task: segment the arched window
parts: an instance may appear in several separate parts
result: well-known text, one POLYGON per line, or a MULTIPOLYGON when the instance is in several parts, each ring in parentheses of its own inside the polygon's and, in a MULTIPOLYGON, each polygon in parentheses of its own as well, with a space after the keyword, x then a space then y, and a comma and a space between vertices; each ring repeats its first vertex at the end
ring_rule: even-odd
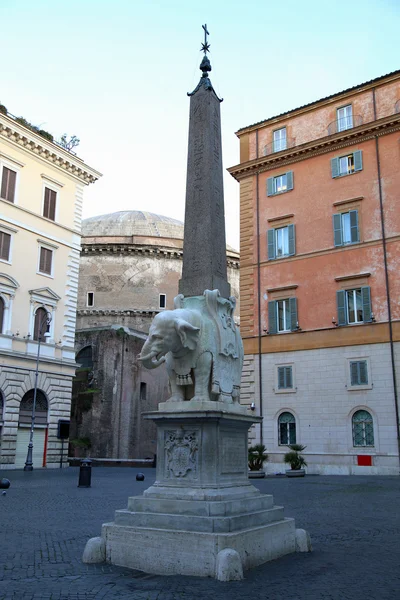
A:
POLYGON ((87 368, 92 369, 93 365, 92 352, 92 348, 91 346, 87 346, 80 350, 76 356, 76 362, 80 364, 80 368, 87 368))
MULTIPOLYGON (((34 391, 32 388, 23 397, 20 404, 19 421, 19 425, 23 424, 27 425, 31 424, 32 411, 33 407, 34 391)), ((36 395, 35 420, 35 425, 47 425, 47 420, 48 404, 46 396, 42 391, 38 389, 36 395)))
POLYGON ((49 332, 50 325, 45 326, 46 319, 48 318, 48 314, 45 308, 40 307, 35 311, 34 330, 33 339, 37 341, 40 334, 43 339, 44 333, 49 332))
POLYGON ((362 446, 374 446, 373 420, 371 415, 368 411, 364 410, 359 410, 354 413, 352 418, 353 446, 357 447, 362 446))
POLYGON ((296 423, 295 418, 292 414, 288 412, 284 412, 279 416, 278 421, 278 433, 279 445, 287 445, 296 443, 296 423))
POLYGON ((0 298, 0 333, 3 333, 3 329, 5 312, 5 303, 3 298, 1 296, 0 298))

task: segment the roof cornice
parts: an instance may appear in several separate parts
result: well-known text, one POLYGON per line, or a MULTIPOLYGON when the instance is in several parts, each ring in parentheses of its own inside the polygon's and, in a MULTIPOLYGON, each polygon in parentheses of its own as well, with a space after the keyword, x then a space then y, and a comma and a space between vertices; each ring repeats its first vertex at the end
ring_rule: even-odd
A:
POLYGON ((50 163, 55 167, 64 172, 78 179, 85 184, 94 183, 102 174, 88 166, 82 160, 65 150, 32 131, 5 115, 0 113, 0 139, 6 140, 13 145, 46 162, 50 163))
POLYGON ((272 154, 254 159, 234 166, 227 169, 230 174, 238 181, 251 175, 257 172, 262 172, 293 163, 318 155, 323 154, 362 142, 375 137, 389 134, 400 129, 400 112, 387 117, 361 125, 352 129, 332 135, 321 138, 272 154))
POLYGON ((355 86, 310 103, 258 122, 248 126, 241 128, 235 133, 238 137, 266 126, 270 126, 290 118, 290 119, 311 111, 322 108, 327 105, 341 101, 345 98, 349 98, 360 93, 385 85, 400 78, 400 69, 389 74, 355 86))

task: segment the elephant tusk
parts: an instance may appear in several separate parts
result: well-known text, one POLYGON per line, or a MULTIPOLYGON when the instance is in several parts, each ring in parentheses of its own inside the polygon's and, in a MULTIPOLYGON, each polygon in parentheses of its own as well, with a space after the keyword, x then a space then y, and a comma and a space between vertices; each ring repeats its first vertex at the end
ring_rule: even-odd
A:
POLYGON ((157 356, 157 352, 155 351, 153 351, 143 356, 140 353, 138 356, 138 360, 141 361, 147 361, 151 360, 157 356))

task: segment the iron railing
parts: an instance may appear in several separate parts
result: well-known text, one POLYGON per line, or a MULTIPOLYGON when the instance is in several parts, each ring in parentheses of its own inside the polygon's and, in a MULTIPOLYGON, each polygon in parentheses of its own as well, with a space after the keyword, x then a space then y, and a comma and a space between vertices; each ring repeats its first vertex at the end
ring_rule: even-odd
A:
POLYGON ((282 151, 295 146, 296 144, 294 139, 290 138, 283 139, 277 140, 263 147, 262 152, 263 156, 265 156, 282 151))
POLYGON ((332 135, 336 133, 348 130, 363 124, 363 118, 359 115, 351 115, 346 117, 338 119, 329 124, 328 129, 328 135, 332 135))

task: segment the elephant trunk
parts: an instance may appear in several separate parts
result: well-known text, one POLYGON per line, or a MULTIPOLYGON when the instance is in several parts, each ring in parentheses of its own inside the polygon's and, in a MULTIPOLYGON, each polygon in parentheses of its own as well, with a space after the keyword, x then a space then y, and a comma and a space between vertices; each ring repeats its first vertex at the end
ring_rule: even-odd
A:
POLYGON ((162 356, 158 359, 156 358, 157 354, 157 352, 153 351, 143 356, 141 354, 138 358, 142 363, 145 368, 149 369, 153 369, 165 362, 165 358, 166 357, 162 356))

